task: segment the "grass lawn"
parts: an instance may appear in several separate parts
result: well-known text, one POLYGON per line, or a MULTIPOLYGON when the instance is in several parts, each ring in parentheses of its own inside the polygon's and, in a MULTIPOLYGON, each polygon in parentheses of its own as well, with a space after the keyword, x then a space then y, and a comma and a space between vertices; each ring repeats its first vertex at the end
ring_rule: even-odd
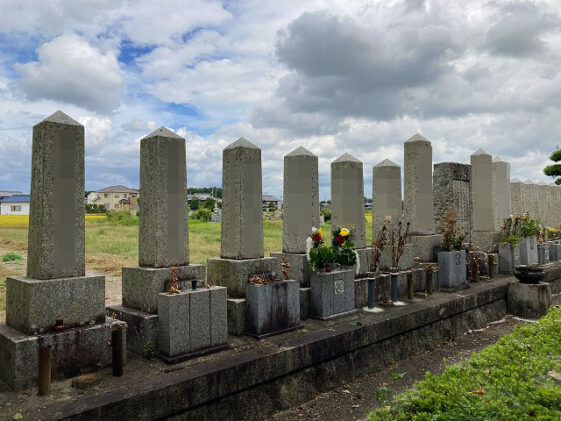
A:
POLYGON ((561 309, 553 306, 547 315, 537 322, 516 327, 512 334, 501 338, 496 343, 473 355, 468 359, 456 365, 448 366, 440 376, 427 373, 424 380, 415 384, 414 388, 386 402, 386 406, 370 414, 370 420, 561 420, 561 309))
MULTIPOLYGON (((138 220, 128 221, 110 221, 103 215, 86 215, 86 270, 120 278, 122 266, 136 265, 138 261, 138 220)), ((0 215, 0 319, 4 319, 5 299, 5 277, 25 274, 27 252, 28 216, 16 216, 0 215), (11 252, 19 253, 24 259, 20 261, 2 262, 2 255, 11 252)), ((202 222, 198 220, 189 220, 189 237, 190 257, 191 263, 201 263, 206 264, 207 258, 220 257, 220 224, 202 222)), ((266 257, 272 252, 281 251, 282 245, 282 222, 278 220, 272 220, 264 219, 263 225, 264 237, 264 249, 266 257)), ((367 225, 367 238, 369 243, 371 236, 371 215, 368 211, 366 215, 367 225)), ((324 225, 324 231, 329 237, 331 225, 324 225)))

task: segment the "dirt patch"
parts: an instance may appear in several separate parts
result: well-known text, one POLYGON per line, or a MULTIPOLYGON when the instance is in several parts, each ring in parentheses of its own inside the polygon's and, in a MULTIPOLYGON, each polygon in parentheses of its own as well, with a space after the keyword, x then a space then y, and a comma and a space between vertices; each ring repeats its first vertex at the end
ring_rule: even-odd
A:
POLYGON ((381 371, 377 371, 356 379, 333 390, 319 395, 314 399, 295 408, 275 414, 267 421, 306 421, 317 420, 326 421, 365 420, 371 410, 384 404, 383 399, 411 388, 416 381, 423 379, 427 371, 436 374, 440 374, 446 365, 453 364, 467 357, 474 351, 480 350, 491 344, 495 343, 500 337, 511 333, 515 326, 524 322, 508 316, 502 322, 489 324, 486 329, 467 333, 453 341, 442 344, 413 357, 397 362, 381 371))
POLYGON ((28 247, 28 246, 27 242, 20 242, 5 238, 1 238, 0 241, 0 248, 3 249, 11 251, 27 251, 28 247))

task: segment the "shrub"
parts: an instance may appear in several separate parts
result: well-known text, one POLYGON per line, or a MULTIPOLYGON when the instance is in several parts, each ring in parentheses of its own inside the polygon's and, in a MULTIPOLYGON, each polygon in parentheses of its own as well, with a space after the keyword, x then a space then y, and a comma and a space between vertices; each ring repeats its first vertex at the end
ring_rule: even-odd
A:
POLYGON ((209 209, 205 208, 201 208, 191 216, 194 217, 192 218, 206 222, 210 222, 212 213, 209 209))
POLYGON ((416 383, 414 388, 395 397, 384 407, 370 414, 370 420, 523 420, 527 419, 550 420, 561 419, 561 383, 558 379, 561 375, 561 359, 559 353, 561 348, 560 309, 552 307, 547 315, 537 322, 516 327, 513 333, 498 340, 496 344, 489 346, 480 352, 473 353, 471 357, 458 364, 448 366, 439 377, 428 372, 424 380, 416 383))
POLYGON ((133 225, 138 224, 139 218, 135 216, 131 215, 130 211, 122 210, 117 211, 111 211, 106 214, 106 219, 107 217, 108 222, 124 225, 133 225))
POLYGON ((9 252, 2 256, 2 260, 3 262, 22 261, 23 259, 23 257, 17 253, 9 252))

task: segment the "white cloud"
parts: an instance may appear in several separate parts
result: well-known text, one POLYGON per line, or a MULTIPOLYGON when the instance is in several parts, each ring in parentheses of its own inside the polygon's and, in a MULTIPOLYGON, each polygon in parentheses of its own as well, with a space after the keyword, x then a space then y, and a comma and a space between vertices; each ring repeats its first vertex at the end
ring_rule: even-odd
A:
POLYGON ((110 112, 118 106, 120 101, 120 91, 123 85, 123 78, 118 61, 111 52, 103 53, 75 35, 64 35, 44 44, 37 49, 38 61, 14 65, 21 75, 21 87, 26 95, 30 100, 51 99, 73 104, 102 113, 110 112))

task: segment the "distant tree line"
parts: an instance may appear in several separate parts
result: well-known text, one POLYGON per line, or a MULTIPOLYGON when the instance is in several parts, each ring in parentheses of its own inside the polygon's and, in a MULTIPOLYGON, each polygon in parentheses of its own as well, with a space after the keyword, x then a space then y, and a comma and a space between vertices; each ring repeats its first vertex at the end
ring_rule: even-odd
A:
POLYGON ((192 187, 187 189, 187 193, 189 194, 202 193, 207 194, 211 194, 216 198, 222 198, 222 188, 214 187, 192 187))

